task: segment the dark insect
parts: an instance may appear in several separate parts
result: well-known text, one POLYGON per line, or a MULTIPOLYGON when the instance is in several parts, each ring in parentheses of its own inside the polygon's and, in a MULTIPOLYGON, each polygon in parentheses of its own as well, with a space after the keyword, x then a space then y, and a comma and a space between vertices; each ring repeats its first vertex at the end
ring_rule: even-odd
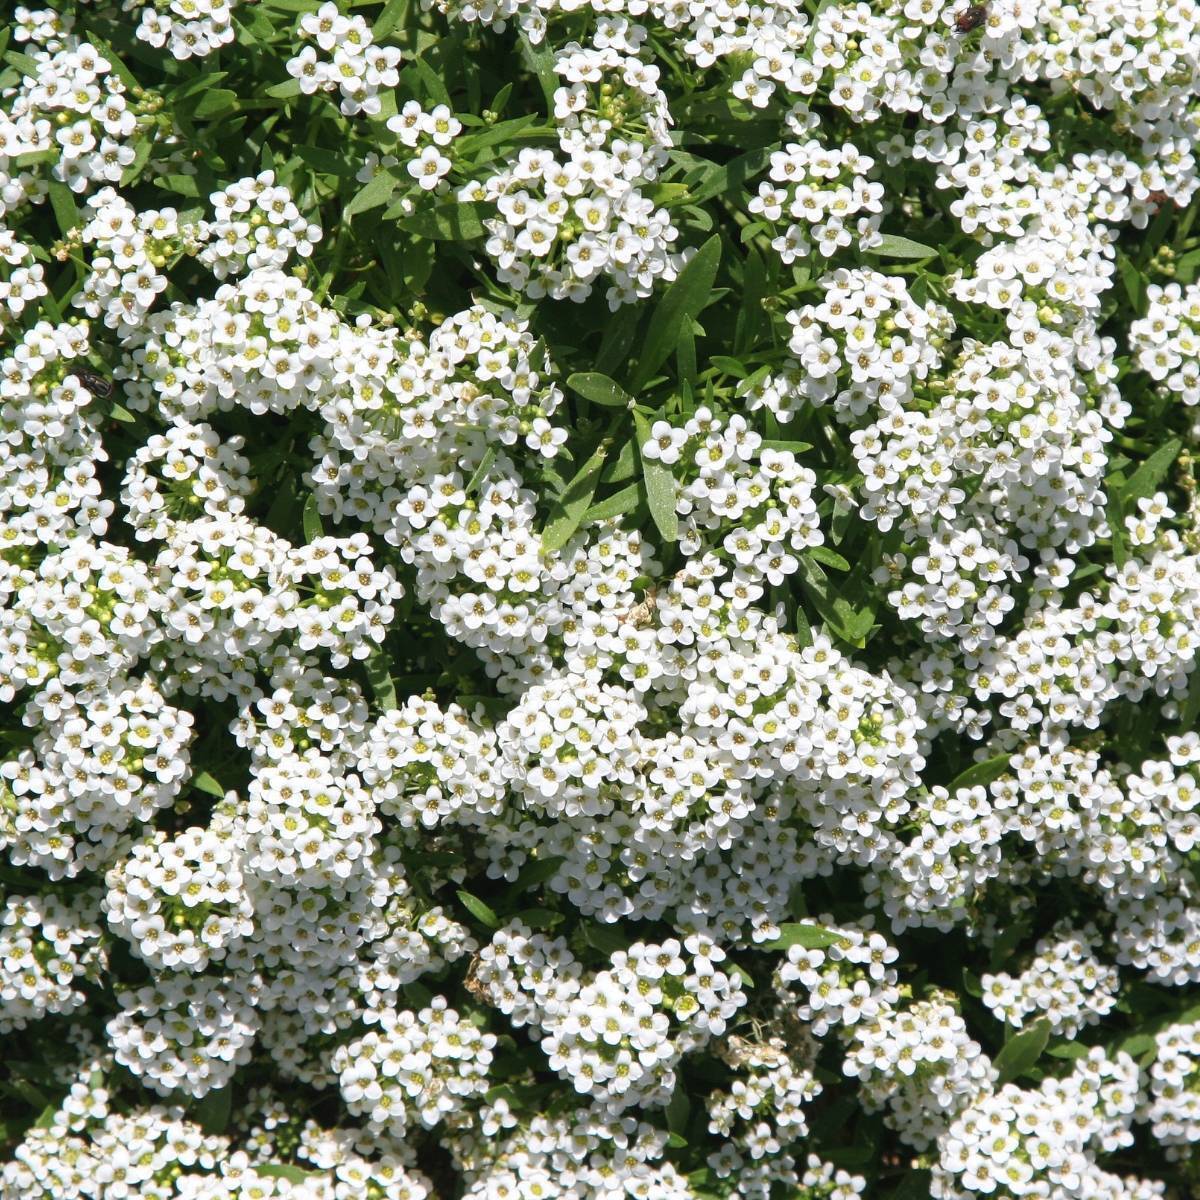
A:
POLYGON ((111 396, 113 392, 113 382, 88 369, 75 369, 73 373, 87 390, 96 398, 105 399, 111 396))
POLYGON ((969 7, 956 14, 954 21, 956 30, 961 34, 966 34, 979 27, 985 22, 987 15, 987 4, 978 4, 969 7))

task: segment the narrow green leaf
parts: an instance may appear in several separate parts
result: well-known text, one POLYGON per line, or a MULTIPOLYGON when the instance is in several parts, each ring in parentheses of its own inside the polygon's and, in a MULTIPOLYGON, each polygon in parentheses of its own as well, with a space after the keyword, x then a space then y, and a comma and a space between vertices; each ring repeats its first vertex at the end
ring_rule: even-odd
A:
POLYGON ((664 540, 670 544, 679 540, 678 516, 676 510, 676 487, 673 475, 668 467, 656 460, 645 458, 644 445, 652 440, 649 422, 641 413, 635 412, 634 417, 639 446, 639 452, 642 456, 643 480, 649 511, 657 529, 664 540))
POLYGON ((373 38, 377 42, 384 42, 391 34, 406 18, 410 0, 389 0, 372 27, 373 38))
POLYGON ((225 795, 225 790, 215 778, 205 770, 193 776, 191 782, 192 786, 203 793, 222 799, 225 795))
POLYGON ((468 481, 464 493, 469 497, 477 493, 496 459, 498 453, 495 444, 489 444, 485 450, 480 462, 468 481))
POLYGON ((432 240, 469 241, 480 237, 486 232, 482 220, 482 205, 471 203, 453 203, 421 210, 398 222, 400 228, 432 240))
POLYGON ((221 88, 213 88, 205 91, 192 111, 191 116, 195 118, 210 119, 225 115, 236 107, 238 96, 233 90, 221 88))
POLYGON ((1006 1043, 993 1060, 1001 1084, 1009 1082, 1022 1075, 1035 1065, 1047 1045, 1050 1034, 1050 1023, 1043 1019, 1017 1034, 1006 1043))
POLYGON ((703 179, 690 195, 692 203, 701 203, 733 191, 741 191, 751 177, 763 171, 770 162, 771 155, 780 149, 777 143, 746 152, 725 164, 705 173, 703 179))
POLYGON ((767 950, 785 950, 797 945, 807 949, 823 949, 839 943, 842 939, 841 935, 837 932, 812 923, 801 922, 799 923, 785 923, 780 926, 781 933, 779 938, 762 944, 759 948, 767 950))
POLYGON ((718 235, 712 235, 689 260, 665 292, 651 316, 648 334, 640 352, 637 369, 632 384, 632 391, 637 394, 675 349, 687 327, 687 319, 696 317, 712 298, 712 291, 721 256, 721 243, 718 235))
POLYGON ((310 544, 325 534, 317 500, 314 493, 310 493, 304 503, 302 519, 303 531, 306 542, 310 544))
POLYGON ((1002 777, 1010 769, 1011 755, 1002 754, 974 764, 960 773, 948 786, 948 790, 952 795, 959 790, 980 786, 984 787, 1002 777))
POLYGON ((534 930, 553 928, 564 921, 565 917, 562 913, 542 907, 535 907, 528 909, 521 910, 514 914, 514 918, 521 921, 534 930))
POLYGON ((260 1164, 252 1164, 251 1169, 260 1176, 271 1178, 281 1178, 295 1183, 302 1184, 315 1177, 320 1177, 323 1173, 304 1169, 291 1164, 275 1163, 260 1164))
POLYGON ((73 194, 68 186, 61 181, 51 180, 48 184, 48 197, 60 231, 65 235, 80 225, 80 218, 73 194))
POLYGON ((591 922, 583 923, 584 936, 589 945, 606 955, 610 956, 618 951, 628 949, 629 942, 614 927, 591 922))
POLYGON ((365 667, 366 674, 378 707, 385 712, 394 710, 399 707, 395 685, 391 675, 391 665, 390 658, 381 646, 366 658, 365 667))
POLYGON ((729 968, 729 973, 739 979, 745 989, 753 989, 755 985, 753 978, 747 969, 740 964, 736 963, 730 963, 729 968))
POLYGON ((138 143, 133 162, 126 168, 121 177, 120 182, 122 186, 129 186, 139 178, 149 159, 154 143, 148 138, 144 138, 138 143))
POLYGON ((610 455, 601 477, 601 483, 617 483, 632 479, 639 475, 640 456, 638 452, 636 436, 632 436, 623 442, 616 455, 610 455))
POLYGON ((1125 253, 1118 251, 1116 257, 1116 262, 1123 289, 1130 304, 1135 311, 1140 309, 1143 280, 1137 268, 1125 253))
POLYGON ((851 568, 851 564, 842 556, 829 548, 822 545, 808 548, 807 553, 820 562, 837 570, 848 572, 851 568))
POLYGON ((799 454, 812 449, 812 443, 796 440, 764 439, 760 444, 759 450, 773 450, 783 452, 789 452, 793 454, 799 454))
POLYGON ((547 554, 561 549, 578 529, 591 505, 605 460, 608 444, 606 440, 587 461, 567 486, 561 498, 555 505, 542 535, 542 547, 547 554))
POLYGON ((622 516, 636 509, 642 498, 642 485, 635 483, 624 488, 589 508, 584 515, 582 525, 586 527, 592 524, 622 516))
POLYGON ((554 53, 544 41, 535 47, 522 32, 518 36, 519 53, 526 66, 536 77, 547 104, 549 112, 553 112, 555 91, 559 85, 559 80, 554 70, 554 53))
POLYGON ((902 236, 888 234, 883 236, 882 242, 877 246, 868 248, 863 252, 883 257, 911 260, 924 259, 936 256, 940 252, 935 248, 902 236))
POLYGON ((1079 1042, 1067 1041, 1048 1047, 1046 1053, 1051 1056, 1060 1059, 1075 1060, 1086 1057, 1089 1051, 1089 1047, 1079 1042))
POLYGON ((233 1089, 229 1086, 216 1090, 211 1090, 190 1109, 196 1121, 208 1134, 222 1134, 228 1126, 231 1117, 233 1089))
POLYGON ((298 80, 293 78, 271 86, 263 90, 267 97, 278 99, 292 99, 301 95, 302 91, 298 80))
POLYGON ((1174 438, 1153 452, 1137 469, 1123 487, 1121 496, 1124 510, 1128 513, 1134 509, 1136 500, 1151 496, 1176 460, 1182 447, 1180 439, 1174 438))
POLYGON ((501 921, 496 912, 483 901, 464 890, 459 889, 457 893, 458 898, 465 908, 479 921, 488 928, 493 929, 499 928, 501 921))
POLYGON ((534 860, 526 864, 520 871, 516 880, 511 888, 512 894, 518 894, 547 881, 554 875, 566 860, 563 856, 553 856, 547 858, 534 860))
POLYGON ((666 1123, 669 1131, 681 1137, 685 1134, 691 1109, 691 1104, 682 1079, 677 1079, 675 1088, 665 1110, 666 1123))
POLYGON ((360 189, 343 210, 342 216, 348 219, 360 213, 385 204, 391 197, 400 185, 399 179, 387 169, 378 172, 360 189))
POLYGON ((608 407, 629 408, 634 402, 633 398, 608 376, 597 372, 573 373, 567 380, 567 386, 588 401, 595 404, 608 407))

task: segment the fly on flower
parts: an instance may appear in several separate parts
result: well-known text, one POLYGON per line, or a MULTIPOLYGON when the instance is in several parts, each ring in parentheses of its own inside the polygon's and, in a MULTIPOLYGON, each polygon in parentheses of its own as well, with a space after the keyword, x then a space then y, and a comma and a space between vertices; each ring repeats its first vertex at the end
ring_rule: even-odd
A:
POLYGON ((970 6, 956 14, 954 21, 957 32, 965 35, 978 28, 987 20, 987 4, 979 4, 970 6))
POLYGON ((112 381, 93 371, 86 369, 77 368, 73 372, 83 386, 94 396, 100 399, 108 399, 112 394, 114 389, 112 381))

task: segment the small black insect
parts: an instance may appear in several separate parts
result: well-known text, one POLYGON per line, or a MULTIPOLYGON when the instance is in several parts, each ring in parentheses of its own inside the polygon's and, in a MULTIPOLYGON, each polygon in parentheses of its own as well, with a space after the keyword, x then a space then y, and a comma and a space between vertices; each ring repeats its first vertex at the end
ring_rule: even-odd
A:
POLYGON ((979 27, 984 23, 987 17, 987 4, 977 4, 969 7, 959 12, 954 19, 955 28, 961 34, 966 34, 979 27))
POLYGON ((75 369, 73 373, 84 387, 96 398, 105 399, 111 396, 114 390, 112 381, 88 369, 75 369))

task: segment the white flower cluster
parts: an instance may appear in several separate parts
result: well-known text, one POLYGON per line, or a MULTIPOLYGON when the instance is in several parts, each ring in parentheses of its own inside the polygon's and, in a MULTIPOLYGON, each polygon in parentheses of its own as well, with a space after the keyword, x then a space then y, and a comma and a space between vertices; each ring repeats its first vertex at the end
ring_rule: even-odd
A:
POLYGON ((481 952, 474 974, 479 992, 519 1024, 528 1026, 541 1044, 551 1068, 614 1114, 634 1105, 661 1106, 667 1102, 676 1084, 675 1068, 687 1053, 722 1035, 727 1023, 747 999, 739 979, 716 968, 726 954, 708 938, 698 935, 659 944, 637 943, 612 955, 609 967, 587 978, 562 939, 549 940, 518 921, 499 932, 481 952))
POLYGON ((488 1074, 496 1035, 484 1034, 446 1005, 445 997, 436 997, 430 1006, 418 1012, 390 1010, 380 1028, 338 1049, 331 1061, 331 1068, 339 1074, 339 1088, 350 1112, 365 1115, 369 1126, 402 1135, 410 1123, 431 1127, 455 1113, 488 1090, 488 1074))
POLYGON ((94 898, 83 892, 72 905, 50 896, 8 894, 0 921, 0 1035, 7 1034, 49 1014, 69 1013, 87 1003, 87 994, 76 985, 83 980, 97 978, 107 962, 100 929, 88 919, 94 910, 94 898))
POLYGON ((48 11, 37 15, 22 7, 17 13, 37 73, 24 73, 18 86, 4 88, 0 117, 0 217, 7 216, 28 202, 44 202, 51 181, 61 182, 79 194, 102 182, 116 183, 135 158, 134 138, 151 138, 150 104, 132 100, 112 64, 96 46, 69 33, 70 24, 48 11))
POLYGON ((1143 1115, 1152 1122, 1152 1134, 1172 1158, 1188 1154, 1188 1147, 1200 1140, 1200 1044, 1200 1023, 1172 1025, 1157 1035, 1153 1060, 1149 1069, 1149 1094, 1143 1115))
POLYGON ((1060 928, 1038 942, 1030 965, 1016 977, 1004 972, 982 976, 983 1002, 1000 1019, 1018 1028, 1034 1020, 1047 1019, 1054 1034, 1074 1038, 1084 1026, 1096 1024, 1117 1005, 1118 970, 1100 962, 1091 949, 1099 939, 1095 928, 1081 931, 1060 928))
POLYGON ((303 93, 309 95, 319 91, 340 92, 340 110, 345 115, 379 115, 382 105, 380 89, 394 88, 398 81, 399 50, 389 46, 376 46, 369 26, 362 16, 345 16, 333 0, 327 0, 315 12, 305 13, 298 22, 296 36, 304 47, 287 62, 287 70, 298 82, 303 93))
POLYGON ((1149 1200, 1188 1175, 1200 1136, 1200 1026, 1185 1005, 1200 982, 1200 500, 1200 296, 1188 209, 1200 189, 1200 9, 1193 0, 835 2, 699 0, 422 0, 421 12, 304 0, 124 0, 128 30, 103 5, 17 13, 0 94, 0 1036, 54 1050, 40 1082, 5 1044, 5 1099, 51 1098, 20 1127, 0 1182, 5 1200, 779 1200, 855 1200, 893 1170, 922 1169, 935 1199, 1149 1200), (500 48, 514 63, 490 109, 476 58, 500 48))
MULTIPOLYGON (((810 254, 815 246, 826 259, 834 256, 840 248, 855 242, 864 249, 878 243, 880 217, 868 215, 847 228, 847 222, 859 213, 882 214, 884 184, 866 179, 875 161, 849 144, 828 151, 816 138, 802 143, 789 143, 771 156, 770 182, 760 183, 758 194, 747 204, 748 211, 773 224, 790 219, 783 232, 771 240, 771 246, 788 265, 810 254)), ((806 130, 817 121, 814 115, 796 124, 806 130)))
POLYGON ((167 48, 174 58, 185 61, 194 58, 204 58, 234 41, 236 33, 232 14, 243 0, 154 0, 150 6, 142 8, 143 0, 123 0, 123 9, 128 12, 141 8, 140 22, 135 29, 136 37, 157 49, 167 48))
POLYGON ((1181 287, 1177 282, 1164 285, 1152 284, 1147 290, 1147 314, 1130 324, 1129 335, 1131 347, 1136 351, 1138 366, 1157 382, 1163 392, 1189 406, 1200 405, 1200 285, 1181 287))
POLYGON ((1097 1047, 1078 1060, 1072 1073, 1064 1079, 1047 1079, 1038 1090, 1024 1091, 1011 1083, 976 1100, 957 1118, 940 1140, 930 1193, 939 1200, 966 1200, 980 1194, 1045 1197, 1049 1200, 1065 1200, 1078 1195, 1117 1196, 1131 1200, 1144 1200, 1163 1195, 1163 1184, 1115 1175, 1098 1165, 1097 1158, 1133 1143, 1131 1127, 1138 1099, 1138 1068, 1126 1053, 1110 1057, 1097 1047))

